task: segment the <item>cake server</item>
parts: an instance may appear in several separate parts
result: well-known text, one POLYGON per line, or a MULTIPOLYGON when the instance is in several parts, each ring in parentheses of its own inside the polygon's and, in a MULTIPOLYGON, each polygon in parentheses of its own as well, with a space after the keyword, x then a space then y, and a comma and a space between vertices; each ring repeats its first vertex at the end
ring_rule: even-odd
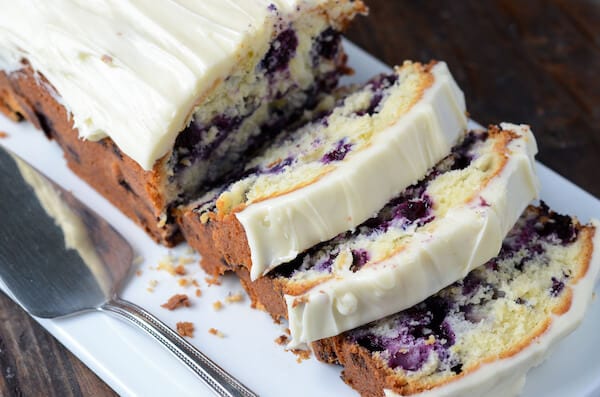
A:
POLYGON ((216 395, 226 397, 251 397, 256 395, 166 325, 143 308, 119 298, 117 294, 130 274, 134 253, 129 243, 103 219, 69 193, 61 188, 14 154, 0 149, 0 212, 4 224, 0 231, 0 281, 5 284, 10 294, 29 314, 42 318, 57 318, 97 310, 115 315, 134 324, 157 340, 199 376, 216 395))

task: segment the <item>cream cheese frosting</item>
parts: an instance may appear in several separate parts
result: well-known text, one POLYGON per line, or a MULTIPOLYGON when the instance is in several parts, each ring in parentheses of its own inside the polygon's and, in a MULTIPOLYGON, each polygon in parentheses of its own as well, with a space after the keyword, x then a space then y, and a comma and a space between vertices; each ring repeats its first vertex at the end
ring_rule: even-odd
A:
POLYGON ((189 122, 195 106, 243 58, 251 57, 265 49, 273 32, 276 9, 282 15, 322 4, 326 0, 206 0, 202 1, 180 0, 151 1, 139 0, 25 0, 17 2, 2 0, 0 17, 0 69, 10 71, 21 70, 23 58, 55 88, 70 114, 81 138, 95 140, 110 136, 121 150, 147 170, 171 149, 177 135, 189 122))
MULTIPOLYGON (((543 334, 514 356, 483 365, 476 371, 447 384, 429 391, 410 396, 417 397, 512 397, 519 395, 524 385, 527 371, 543 362, 551 352, 553 347, 579 326, 592 299, 594 289, 600 269, 600 254, 597 249, 600 245, 600 233, 598 233, 600 222, 592 219, 591 223, 596 229, 593 241, 593 253, 586 275, 580 279, 573 289, 571 305, 568 311, 561 315, 553 315, 551 326, 543 334)), ((400 395, 390 390, 384 390, 385 397, 399 397, 400 395)))
POLYGON ((394 195, 423 176, 427 170, 448 153, 453 145, 466 129, 467 123, 464 97, 445 64, 441 62, 432 67, 433 83, 415 105, 394 124, 376 135, 369 147, 359 152, 349 161, 317 181, 287 194, 252 204, 235 214, 244 229, 250 250, 252 265, 250 270, 252 280, 256 279, 275 267, 294 258, 301 252, 318 243, 329 239, 344 231, 351 229, 373 215, 394 195))
POLYGON ((435 221, 435 229, 416 231, 410 243, 401 252, 373 266, 366 266, 356 273, 346 272, 321 283, 301 295, 285 295, 292 339, 289 345, 294 346, 335 335, 410 307, 457 280, 466 276, 470 271, 498 254, 503 240, 526 206, 538 193, 538 181, 534 171, 534 156, 537 151, 535 140, 528 126, 503 123, 501 129, 512 131, 521 137, 509 143, 510 155, 499 174, 494 176, 468 203, 449 208, 443 217, 435 221))

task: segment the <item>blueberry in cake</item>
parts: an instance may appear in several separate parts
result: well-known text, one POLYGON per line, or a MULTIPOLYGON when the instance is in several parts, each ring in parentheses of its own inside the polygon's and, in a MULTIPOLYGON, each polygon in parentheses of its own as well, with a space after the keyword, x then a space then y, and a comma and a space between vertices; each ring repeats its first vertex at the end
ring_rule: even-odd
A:
POLYGON ((185 208, 180 218, 186 239, 205 256, 205 270, 215 274, 227 269, 218 262, 212 267, 206 258, 223 257, 231 264, 246 266, 254 280, 277 266, 293 259, 300 253, 314 245, 355 227, 371 217, 390 199, 404 188, 414 183, 447 154, 466 129, 464 97, 443 62, 425 65, 407 62, 392 73, 375 77, 365 84, 349 91, 336 101, 332 96, 322 102, 314 118, 299 128, 281 136, 260 155, 247 164, 243 177, 214 191, 185 208))
POLYGON ((90 2, 70 0, 37 1, 24 0, 7 4, 0 15, 0 110, 14 119, 26 118, 60 144, 70 167, 158 241, 171 246, 182 238, 169 210, 240 168, 248 157, 276 135, 282 128, 314 105, 320 95, 334 89, 340 76, 346 72, 346 57, 341 46, 341 32, 356 14, 367 12, 360 0, 329 0, 171 1, 103 0, 90 2))
POLYGON ((503 240, 522 212, 537 193, 538 182, 533 169, 536 144, 529 127, 504 123, 484 131, 469 132, 452 150, 451 154, 430 170, 423 179, 392 198, 377 214, 354 229, 340 234, 331 240, 314 246, 290 262, 275 269, 265 276, 252 281, 245 266, 231 266, 241 279, 255 305, 264 308, 276 319, 288 318, 292 337, 291 346, 332 336, 409 307, 463 277, 470 271, 498 254, 503 240))
POLYGON ((455 283, 408 309, 334 337, 313 343, 317 357, 322 361, 339 363, 346 367, 342 378, 365 397, 407 395, 432 396, 513 396, 518 394, 524 383, 526 372, 545 358, 549 349, 578 326, 590 301, 600 265, 597 249, 600 239, 596 232, 597 221, 585 226, 571 217, 554 213, 543 203, 537 207, 529 207, 505 239, 500 254, 455 283))

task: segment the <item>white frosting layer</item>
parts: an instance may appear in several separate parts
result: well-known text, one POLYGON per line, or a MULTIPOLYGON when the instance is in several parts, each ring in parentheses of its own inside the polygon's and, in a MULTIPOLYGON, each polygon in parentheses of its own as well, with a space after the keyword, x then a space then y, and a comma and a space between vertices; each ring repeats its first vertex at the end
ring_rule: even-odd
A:
MULTIPOLYGON (((573 289, 573 296, 570 309, 562 315, 553 317, 551 326, 538 338, 523 350, 510 358, 500 360, 483 366, 474 372, 438 388, 410 396, 417 397, 513 397, 519 394, 525 382, 525 377, 528 370, 542 362, 557 343, 573 331, 580 324, 591 301, 595 284, 600 270, 600 253, 597 248, 600 244, 600 222, 592 220, 592 224, 596 229, 593 242, 594 250, 588 271, 584 278, 580 279, 573 289)), ((398 394, 390 390, 384 390, 386 397, 398 397, 398 394)))
POLYGON ((293 346, 335 335, 410 307, 450 284, 464 277, 474 268, 481 265, 498 254, 503 240, 530 201, 538 195, 538 181, 534 171, 534 156, 537 151, 535 140, 529 128, 505 123, 501 128, 518 133, 521 137, 510 142, 509 147, 511 154, 501 172, 490 180, 486 186, 467 204, 449 209, 443 218, 436 219, 434 232, 428 232, 426 228, 415 233, 410 243, 398 254, 373 266, 366 266, 356 273, 349 271, 322 283, 301 295, 295 296, 285 295, 293 346))
POLYGON ((145 0, 0 0, 0 69, 10 71, 20 69, 23 57, 54 86, 71 115, 81 137, 95 140, 110 136, 121 150, 146 169, 151 169, 154 163, 171 149, 177 135, 188 123, 195 105, 219 80, 227 76, 237 62, 266 48, 270 40, 276 15, 267 8, 273 3, 281 13, 295 12, 296 7, 314 7, 326 0, 163 0, 159 1, 145 0))
POLYGON ((373 215, 402 190, 422 177, 427 170, 449 153, 452 146, 466 129, 467 120, 463 93, 453 79, 445 63, 439 63, 432 68, 434 81, 419 101, 394 124, 377 134, 370 147, 359 152, 335 171, 313 183, 288 194, 249 205, 242 211, 235 214, 245 231, 251 254, 251 278, 255 280, 276 266, 291 260, 303 251, 320 242, 328 240, 345 231, 352 229, 373 215))

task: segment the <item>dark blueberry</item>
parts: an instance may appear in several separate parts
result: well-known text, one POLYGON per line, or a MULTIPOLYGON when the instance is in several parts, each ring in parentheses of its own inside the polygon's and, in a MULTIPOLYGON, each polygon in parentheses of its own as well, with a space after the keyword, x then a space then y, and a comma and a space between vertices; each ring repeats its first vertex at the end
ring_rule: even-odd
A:
POLYGON ((354 145, 350 143, 346 143, 345 139, 341 139, 343 140, 339 141, 334 149, 323 156, 321 160, 324 164, 328 164, 335 161, 342 161, 351 150, 354 145))
POLYGON ((336 254, 332 254, 327 258, 319 262, 315 265, 313 269, 320 272, 331 272, 333 263, 334 263, 335 259, 337 256, 336 254))
POLYGON ((553 297, 557 297, 563 291, 564 287, 565 286, 563 281, 561 281, 554 277, 552 277, 552 285, 550 291, 551 296, 553 297))
POLYGON ((484 317, 480 311, 476 310, 475 306, 471 304, 467 304, 469 305, 462 306, 460 309, 461 312, 463 312, 465 319, 470 322, 474 324, 476 324, 480 322, 484 319, 484 317))
POLYGON ((371 87, 372 92, 373 90, 373 95, 369 104, 367 108, 356 112, 357 116, 362 116, 366 114, 371 115, 375 114, 379 105, 383 99, 385 90, 389 88, 394 85, 397 80, 398 76, 395 74, 391 74, 387 75, 380 75, 369 81, 366 85, 371 87))
POLYGON ((341 33, 332 28, 328 28, 322 32, 315 40, 313 46, 312 53, 313 61, 313 65, 317 65, 320 57, 328 60, 333 60, 339 52, 340 45, 341 39, 341 33))
POLYGON ((548 221, 543 223, 542 229, 538 230, 541 236, 545 236, 554 235, 560 240, 562 244, 567 244, 573 242, 576 238, 576 230, 572 222, 571 217, 564 215, 553 213, 548 221))
POLYGON ((480 288, 482 284, 482 280, 478 277, 475 272, 470 272, 462 281, 462 294, 468 297, 470 297, 480 288))
POLYGON ((451 371, 455 373, 455 374, 459 374, 462 373, 462 369, 463 365, 459 363, 460 364, 457 364, 451 368, 451 371))
POLYGON ((362 249, 358 249, 360 250, 352 250, 352 264, 350 268, 353 272, 360 270, 369 260, 370 259, 369 254, 366 250, 362 249))
MULTIPOLYGON (((447 348, 455 344, 456 340, 456 338, 455 334, 450 325, 447 321, 443 321, 439 328, 438 339, 442 339, 444 341, 442 345, 447 348)), ((446 315, 446 313, 443 314, 446 315)))
MULTIPOLYGON (((238 128, 245 118, 249 117, 253 112, 245 116, 230 117, 225 115, 218 115, 213 118, 209 126, 202 125, 193 121, 185 130, 178 135, 175 143, 175 147, 180 148, 192 148, 192 158, 203 160, 207 159, 218 146, 228 137, 230 133, 238 128), (216 136, 209 142, 203 142, 207 135, 209 130, 213 127, 217 129, 216 136)), ((176 164, 175 170, 180 169, 176 164)))
POLYGON ((271 75, 286 68, 294 55, 295 55, 298 44, 298 39, 294 30, 290 28, 281 32, 272 43, 267 53, 259 65, 262 69, 266 70, 267 74, 271 75))
POLYGON ((473 160, 473 157, 470 153, 476 143, 482 141, 486 140, 488 136, 487 132, 480 132, 470 131, 465 137, 461 143, 457 146, 452 149, 452 153, 453 163, 451 167, 452 170, 459 170, 467 168, 473 160))
POLYGON ((527 301, 520 297, 516 299, 515 302, 516 303, 520 305, 523 305, 527 303, 527 301))
POLYGON ((395 215, 398 218, 405 218, 411 223, 424 218, 429 214, 431 206, 431 199, 426 195, 422 198, 418 199, 410 200, 401 204, 396 208, 395 215))
POLYGON ((267 9, 272 12, 277 12, 277 8, 275 4, 272 3, 268 5, 267 9))
POLYGON ((405 349, 402 349, 395 353, 389 360, 389 365, 392 369, 401 368, 408 371, 417 371, 422 367, 427 360, 432 349, 431 345, 426 345, 422 344, 405 349))
POLYGON ((274 164, 270 167, 265 170, 264 169, 264 173, 271 174, 276 174, 282 172, 284 168, 292 164, 294 160, 291 156, 287 158, 278 162, 274 164))
MULTIPOLYGON (((327 72, 320 76, 317 80, 315 85, 317 89, 316 92, 330 92, 337 87, 341 75, 341 71, 337 70, 332 70, 334 71, 327 72)), ((313 95, 312 98, 314 98, 316 104, 317 95, 313 95)))
POLYGON ((461 170, 467 168, 471 163, 473 159, 472 156, 469 155, 465 153, 459 153, 454 155, 454 161, 451 169, 454 170, 461 170))
POLYGON ((374 92, 377 92, 388 88, 394 85, 398 78, 398 75, 394 74, 383 74, 375 77, 369 81, 366 85, 371 87, 374 92))
POLYGON ((372 116, 375 112, 380 103, 383 98, 383 94, 379 92, 378 92, 374 94, 367 109, 358 111, 355 113, 359 116, 362 116, 366 114, 370 116, 372 116))
POLYGON ((383 345, 381 340, 373 335, 368 334, 359 337, 356 339, 356 343, 361 346, 365 348, 371 352, 383 351, 385 349, 383 345))
MULTIPOLYGON (((485 264, 485 268, 494 271, 498 271, 499 269, 497 258, 493 258, 485 264)), ((501 251, 502 253, 502 250, 501 251)))

